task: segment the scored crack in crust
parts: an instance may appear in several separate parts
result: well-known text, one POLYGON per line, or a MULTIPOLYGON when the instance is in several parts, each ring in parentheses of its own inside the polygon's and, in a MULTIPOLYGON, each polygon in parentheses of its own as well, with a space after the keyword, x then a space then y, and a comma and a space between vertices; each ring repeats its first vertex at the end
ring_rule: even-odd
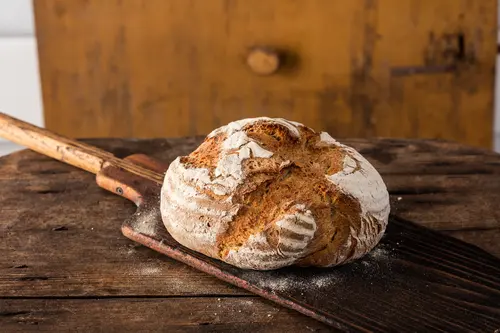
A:
POLYGON ((334 266, 360 258, 374 248, 385 232, 390 208, 388 191, 380 175, 372 165, 354 149, 339 143, 325 132, 317 133, 304 125, 286 120, 262 117, 236 121, 213 131, 195 151, 172 162, 166 173, 161 195, 161 214, 166 228, 175 240, 186 247, 241 268, 261 270, 276 269, 294 264, 302 266, 334 266))

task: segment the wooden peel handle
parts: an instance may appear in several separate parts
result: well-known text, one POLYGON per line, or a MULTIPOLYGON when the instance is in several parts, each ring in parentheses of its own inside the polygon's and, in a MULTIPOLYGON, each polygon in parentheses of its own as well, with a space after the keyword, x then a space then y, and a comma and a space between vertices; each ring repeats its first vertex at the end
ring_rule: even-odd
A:
POLYGON ((104 163, 114 156, 110 153, 83 143, 60 136, 47 130, 22 121, 0 112, 0 136, 8 140, 31 149, 42 154, 74 166, 96 174, 102 167, 104 163))
POLYGON ((105 151, 93 146, 61 136, 42 128, 33 125, 12 117, 0 112, 0 137, 4 138, 33 150, 47 156, 90 172, 96 174, 107 165, 112 165, 142 177, 153 181, 159 184, 163 183, 163 174, 143 167, 133 163, 116 157, 111 153, 105 151))

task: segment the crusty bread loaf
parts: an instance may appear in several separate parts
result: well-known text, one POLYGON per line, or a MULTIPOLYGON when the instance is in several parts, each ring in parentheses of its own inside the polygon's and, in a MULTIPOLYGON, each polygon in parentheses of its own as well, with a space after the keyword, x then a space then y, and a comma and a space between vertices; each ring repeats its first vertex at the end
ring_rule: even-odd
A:
POLYGON ((195 151, 172 162, 166 173, 161 195, 161 210, 164 223, 170 234, 181 244, 191 249, 241 268, 264 270, 274 269, 294 264, 304 266, 335 266, 361 257, 372 249, 379 242, 386 228, 389 212, 389 196, 382 178, 372 165, 354 149, 339 143, 325 132, 317 133, 301 124, 282 119, 254 118, 236 121, 213 131, 195 151))

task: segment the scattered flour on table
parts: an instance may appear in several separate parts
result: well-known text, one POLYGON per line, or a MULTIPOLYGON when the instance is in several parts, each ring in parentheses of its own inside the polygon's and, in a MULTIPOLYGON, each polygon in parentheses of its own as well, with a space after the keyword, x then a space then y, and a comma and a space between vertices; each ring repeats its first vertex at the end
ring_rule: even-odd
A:
POLYGON ((363 257, 351 263, 354 269, 360 269, 367 268, 371 267, 375 265, 380 266, 378 265, 382 264, 386 265, 390 263, 390 259, 392 258, 392 254, 391 249, 383 245, 378 245, 377 247, 363 257))
MULTIPOLYGON (((296 268, 299 270, 304 270, 304 272, 297 273, 284 271, 285 272, 275 271, 269 278, 257 279, 256 283, 259 287, 281 292, 293 290, 306 290, 312 287, 314 288, 328 290, 332 288, 343 286, 350 275, 345 273, 345 269, 341 266, 337 267, 319 269, 313 268, 296 268)), ((346 265, 351 265, 350 270, 354 271, 354 274, 361 274, 368 277, 379 272, 383 265, 385 269, 390 270, 390 259, 392 255, 390 249, 379 245, 364 257, 346 265)))
POLYGON ((381 261, 389 259, 391 254, 390 250, 387 248, 382 246, 378 246, 370 252, 363 258, 361 258, 361 262, 367 262, 367 260, 372 259, 376 261, 381 261))
POLYGON ((135 262, 137 263, 132 263, 132 270, 129 274, 135 275, 148 276, 152 276, 157 275, 162 272, 162 267, 159 263, 145 262, 135 262))
POLYGON ((132 225, 134 230, 148 236, 155 236, 156 232, 157 221, 156 221, 158 214, 154 209, 149 210, 148 208, 143 210, 136 213, 137 219, 132 225))
POLYGON ((330 272, 321 273, 319 272, 315 274, 305 277, 292 274, 284 274, 281 276, 278 275, 270 279, 264 279, 257 282, 258 286, 261 287, 273 290, 281 291, 285 291, 291 289, 306 289, 312 286, 318 288, 325 288, 333 286, 341 282, 343 278, 340 276, 335 275, 330 272))
POLYGON ((153 275, 161 272, 161 268, 150 265, 150 266, 145 265, 147 266, 141 267, 137 270, 139 271, 141 275, 153 275))

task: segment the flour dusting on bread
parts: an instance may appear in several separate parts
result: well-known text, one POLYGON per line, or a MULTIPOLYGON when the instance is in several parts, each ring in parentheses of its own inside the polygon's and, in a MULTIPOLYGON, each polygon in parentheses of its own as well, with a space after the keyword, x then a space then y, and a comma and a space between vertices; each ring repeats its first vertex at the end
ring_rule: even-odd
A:
POLYGON ((341 147, 347 152, 344 158, 344 166, 343 170, 332 175, 328 175, 327 178, 344 192, 356 198, 360 203, 363 215, 370 214, 377 219, 382 220, 388 213, 389 207, 386 203, 389 198, 388 192, 383 190, 387 189, 382 178, 376 170, 363 156, 353 149, 342 145, 341 147))
POLYGON ((338 145, 338 142, 334 139, 326 132, 321 132, 320 135, 320 142, 332 145, 338 145))
POLYGON ((267 270, 293 265, 333 266, 351 261, 366 254, 378 243, 386 228, 389 211, 389 197, 383 180, 374 167, 354 149, 338 142, 325 132, 317 133, 301 124, 283 119, 262 117, 236 121, 211 132, 200 146, 190 155, 176 158, 167 171, 162 189, 161 205, 162 217, 168 231, 181 244, 194 250, 242 268, 267 270))

